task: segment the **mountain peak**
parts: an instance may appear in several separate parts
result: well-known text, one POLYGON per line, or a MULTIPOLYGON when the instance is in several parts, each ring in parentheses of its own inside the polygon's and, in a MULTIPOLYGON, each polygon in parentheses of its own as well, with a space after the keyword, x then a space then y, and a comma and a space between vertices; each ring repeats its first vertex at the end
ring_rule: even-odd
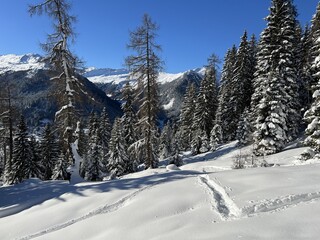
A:
POLYGON ((45 63, 42 61, 43 57, 38 54, 34 54, 30 53, 28 54, 20 55, 10 54, 4 55, 0 55, 0 73, 3 73, 9 71, 25 71, 30 70, 41 69, 45 67, 45 63))

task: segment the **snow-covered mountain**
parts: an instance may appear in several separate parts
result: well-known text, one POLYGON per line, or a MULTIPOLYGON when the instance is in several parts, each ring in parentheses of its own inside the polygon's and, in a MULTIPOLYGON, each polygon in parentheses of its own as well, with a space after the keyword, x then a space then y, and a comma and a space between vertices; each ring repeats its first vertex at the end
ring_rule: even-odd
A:
MULTIPOLYGON (((61 81, 51 80, 57 74, 49 69, 44 62, 42 57, 36 54, 16 55, 0 55, 0 90, 2 90, 2 94, 6 94, 7 88, 10 88, 13 103, 22 111, 28 121, 29 125, 37 126, 44 121, 53 120, 56 111, 60 108, 65 86, 61 81)), ((113 118, 121 114, 120 104, 106 96, 104 92, 86 78, 79 75, 78 78, 80 83, 76 98, 75 108, 81 117, 88 116, 93 109, 100 111, 103 107, 107 107, 110 116, 113 118)))
POLYGON ((15 71, 13 72, 22 71, 45 69, 46 65, 43 60, 43 59, 44 58, 37 54, 31 54, 19 55, 10 54, 6 55, 0 55, 0 74, 2 74, 9 71, 15 71))
MULTIPOLYGON (((171 73, 161 72, 158 77, 160 100, 160 104, 164 112, 165 117, 172 118, 176 118, 179 114, 180 109, 184 94, 189 83, 194 82, 197 88, 199 86, 205 72, 205 68, 197 68, 199 69, 190 70, 185 72, 177 73, 171 73)), ((115 99, 119 99, 120 97, 121 90, 125 84, 129 82, 130 84, 134 86, 136 82, 136 79, 131 79, 127 70, 123 69, 115 69, 105 68, 99 69, 93 68, 89 68, 85 70, 84 76, 86 77, 104 91, 105 91, 107 95, 115 99)))

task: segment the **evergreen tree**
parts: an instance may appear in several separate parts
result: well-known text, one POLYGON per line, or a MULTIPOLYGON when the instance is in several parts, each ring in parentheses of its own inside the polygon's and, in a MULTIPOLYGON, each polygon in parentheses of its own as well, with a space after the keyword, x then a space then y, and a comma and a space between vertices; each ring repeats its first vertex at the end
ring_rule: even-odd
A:
POLYGON ((217 149, 217 145, 222 143, 223 139, 221 126, 217 124, 216 124, 213 128, 210 134, 210 141, 211 151, 215 151, 217 149))
POLYGON ((136 150, 138 150, 140 156, 143 160, 147 168, 155 168, 158 164, 158 158, 156 155, 157 150, 155 145, 157 132, 156 122, 158 109, 158 94, 157 79, 162 63, 160 59, 156 54, 156 51, 162 50, 160 46, 156 44, 155 39, 158 27, 151 19, 149 15, 145 14, 143 17, 143 23, 137 30, 130 33, 130 43, 127 47, 137 52, 137 56, 129 56, 126 60, 127 65, 131 71, 133 77, 137 77, 138 81, 138 88, 137 97, 140 101, 138 114, 139 118, 139 123, 142 135, 142 137, 136 144, 136 150))
POLYGON ((320 111, 320 57, 319 59, 320 53, 320 22, 319 24, 320 16, 320 2, 317 7, 316 13, 312 19, 311 34, 312 46, 310 54, 311 62, 311 69, 312 79, 311 83, 313 94, 313 101, 311 106, 309 110, 304 114, 304 120, 309 124, 305 132, 307 136, 305 143, 306 145, 310 146, 315 153, 320 153, 320 146, 319 142, 320 136, 320 122, 319 124, 320 111))
POLYGON ((43 170, 43 168, 41 164, 41 155, 40 146, 38 142, 36 140, 34 136, 32 136, 30 140, 30 146, 31 158, 28 175, 31 177, 42 178, 43 170))
POLYGON ((244 146, 251 142, 252 134, 251 124, 249 119, 250 119, 249 113, 248 109, 245 109, 245 110, 241 116, 238 124, 237 133, 236 139, 238 140, 238 145, 240 146, 244 146))
POLYGON ((295 31, 297 22, 296 19, 296 13, 291 0, 273 0, 269 16, 267 17, 268 25, 261 35, 259 50, 257 54, 257 70, 255 74, 254 87, 254 91, 251 104, 254 111, 255 127, 254 137, 255 145, 255 154, 260 155, 276 153, 282 149, 285 143, 293 138, 297 133, 299 121, 298 104, 298 99, 297 70, 295 67, 295 31))
POLYGON ((55 163, 54 170, 53 168, 52 175, 52 180, 67 180, 69 178, 67 170, 68 166, 66 158, 65 160, 62 154, 60 154, 57 159, 55 163))
POLYGON ((121 124, 120 119, 116 119, 113 127, 111 137, 110 144, 109 159, 108 168, 110 172, 111 178, 112 179, 121 176, 125 174, 129 164, 130 164, 129 159, 127 152, 124 147, 122 135, 121 137, 121 124))
POLYGON ((98 144, 99 150, 101 154, 101 161, 105 166, 107 163, 107 155, 109 151, 109 143, 111 136, 111 125, 110 120, 105 107, 101 113, 101 114, 100 118, 97 123, 99 125, 98 130, 98 144))
POLYGON ((137 130, 137 117, 133 107, 133 91, 129 83, 127 83, 122 92, 122 101, 124 101, 124 104, 122 105, 122 109, 124 113, 122 117, 121 118, 121 127, 122 131, 121 132, 123 139, 124 148, 127 152, 127 156, 129 157, 129 163, 127 167, 126 172, 130 173, 135 172, 137 167, 140 163, 134 157, 134 155, 132 147, 133 145, 138 139, 139 134, 137 130))
POLYGON ((219 62, 218 58, 213 54, 208 60, 208 66, 206 66, 206 70, 204 78, 201 83, 198 95, 196 99, 193 121, 193 129, 199 128, 205 135, 201 138, 209 138, 211 129, 212 129, 217 108, 217 79, 216 75, 217 73, 216 66, 219 62))
POLYGON ((170 122, 168 122, 164 127, 161 134, 160 139, 160 147, 159 145, 160 153, 160 159, 162 160, 172 156, 172 147, 173 131, 171 127, 170 122))
POLYGON ((83 121, 79 121, 77 124, 76 137, 78 149, 77 150, 80 156, 82 157, 86 154, 88 147, 88 138, 84 131, 84 128, 83 121))
POLYGON ((21 116, 21 118, 17 128, 17 132, 14 139, 13 146, 13 151, 12 168, 10 173, 9 174, 9 182, 10 184, 23 182, 21 181, 30 177, 30 172, 32 165, 32 155, 29 141, 28 140, 28 136, 27 127, 23 116, 21 116))
POLYGON ((59 145, 52 130, 52 129, 51 125, 47 124, 45 128, 43 133, 42 138, 40 145, 41 165, 43 168, 43 172, 42 176, 43 180, 49 180, 52 178, 53 170, 55 166, 59 156, 59 152, 60 150, 59 145))
POLYGON ((235 63, 237 54, 237 48, 233 45, 232 49, 228 50, 225 57, 222 72, 221 81, 218 98, 218 109, 216 115, 216 123, 221 126, 222 132, 223 137, 224 137, 223 141, 229 141, 235 138, 235 134, 234 130, 232 127, 232 122, 234 121, 234 117, 232 113, 234 109, 232 104, 230 100, 234 92, 234 89, 232 85, 232 80, 234 76, 235 63))
POLYGON ((182 104, 180 116, 180 125, 179 130, 180 142, 180 146, 182 150, 186 150, 190 149, 192 138, 192 132, 193 118, 195 106, 195 97, 196 95, 194 83, 192 83, 187 86, 186 93, 185 92, 184 100, 182 104))
POLYGON ((172 156, 170 160, 170 164, 174 164, 179 167, 183 165, 183 161, 180 155, 178 154, 180 153, 178 140, 175 137, 172 142, 172 156))

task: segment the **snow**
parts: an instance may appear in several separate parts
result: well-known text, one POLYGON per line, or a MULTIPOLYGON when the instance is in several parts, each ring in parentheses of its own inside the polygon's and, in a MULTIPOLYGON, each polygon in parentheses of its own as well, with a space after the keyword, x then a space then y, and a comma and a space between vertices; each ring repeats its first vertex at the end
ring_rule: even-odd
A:
POLYGON ((278 167, 260 168, 248 168, 234 171, 231 166, 236 155, 251 154, 253 146, 248 146, 238 150, 235 141, 218 147, 216 151, 194 156, 184 153, 184 165, 176 172, 174 166, 162 166, 157 169, 150 169, 125 176, 121 179, 98 182, 79 182, 51 181, 43 182, 37 179, 31 179, 17 185, 0 187, 0 239, 88 239, 92 240, 105 239, 155 240, 166 239, 184 240, 199 239, 288 239, 292 240, 305 239, 318 239, 320 232, 320 187, 320 163, 298 164, 297 158, 308 148, 292 148, 293 144, 283 152, 265 157, 265 161, 278 167))
POLYGON ((169 102, 168 104, 163 105, 163 109, 166 110, 168 110, 172 108, 175 100, 175 98, 172 98, 169 102))
POLYGON ((8 71, 19 71, 36 70, 45 68, 46 64, 43 62, 41 62, 42 58, 40 55, 34 54, 17 55, 11 54, 7 54, 9 55, 0 55, 0 73, 2 74, 8 71))

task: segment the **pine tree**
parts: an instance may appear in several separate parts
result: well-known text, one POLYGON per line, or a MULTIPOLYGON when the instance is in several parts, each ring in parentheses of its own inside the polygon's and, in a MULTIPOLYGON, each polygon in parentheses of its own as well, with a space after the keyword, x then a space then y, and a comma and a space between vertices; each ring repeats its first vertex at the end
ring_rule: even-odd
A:
POLYGON ((180 118, 179 134, 180 138, 180 146, 182 150, 186 150, 190 149, 192 138, 192 128, 193 118, 195 106, 195 97, 196 95, 194 83, 192 83, 188 85, 184 98, 181 109, 180 118))
POLYGON ((138 81, 138 88, 137 97, 140 101, 138 114, 139 118, 139 123, 142 135, 142 138, 137 142, 136 147, 147 168, 155 168, 158 164, 158 158, 156 155, 157 150, 155 145, 157 132, 156 122, 158 109, 158 96, 157 77, 162 65, 160 58, 156 55, 156 51, 162 50, 160 46, 156 44, 155 39, 158 27, 151 19, 149 15, 145 14, 143 17, 143 22, 141 26, 137 28, 137 30, 130 33, 130 42, 128 48, 137 52, 137 56, 131 56, 127 57, 126 62, 127 65, 131 71, 133 77, 137 77, 138 81))
POLYGON ((121 124, 120 119, 116 119, 114 124, 113 126, 110 143, 109 159, 108 166, 109 172, 110 170, 111 179, 124 175, 126 173, 126 169, 128 169, 128 165, 130 164, 129 159, 127 152, 124 147, 123 139, 121 135, 121 124))
POLYGON ((180 155, 179 144, 177 139, 175 137, 172 141, 172 154, 173 154, 170 160, 170 164, 174 164, 179 167, 183 165, 183 161, 180 155))
POLYGON ((28 140, 28 132, 23 115, 21 118, 17 128, 17 132, 14 139, 13 147, 13 151, 12 168, 10 173, 9 174, 9 182, 10 184, 22 182, 24 179, 28 179, 30 176, 30 168, 32 165, 32 155, 29 141, 28 140))
POLYGON ((292 139, 297 133, 299 121, 298 104, 298 99, 297 70, 295 67, 295 40, 294 36, 297 22, 295 10, 291 0, 273 0, 269 16, 267 17, 268 25, 261 35, 257 57, 257 70, 255 74, 254 85, 254 91, 251 104, 254 111, 254 119, 256 119, 254 127, 255 154, 259 155, 272 154, 281 150, 286 142, 292 139))
POLYGON ((234 77, 235 64, 237 53, 237 49, 234 45, 232 48, 228 50, 224 59, 224 63, 222 71, 221 82, 218 97, 218 107, 216 115, 216 123, 221 126, 222 130, 222 134, 224 138, 223 141, 229 141, 234 139, 235 135, 234 130, 232 127, 232 123, 234 120, 232 112, 233 112, 233 106, 230 102, 234 91, 232 84, 232 80, 234 77))
POLYGON ((58 160, 60 148, 58 143, 52 130, 52 129, 51 125, 47 124, 45 128, 43 133, 42 138, 40 145, 41 164, 43 168, 43 172, 42 176, 43 180, 49 180, 52 178, 53 170, 58 160))

